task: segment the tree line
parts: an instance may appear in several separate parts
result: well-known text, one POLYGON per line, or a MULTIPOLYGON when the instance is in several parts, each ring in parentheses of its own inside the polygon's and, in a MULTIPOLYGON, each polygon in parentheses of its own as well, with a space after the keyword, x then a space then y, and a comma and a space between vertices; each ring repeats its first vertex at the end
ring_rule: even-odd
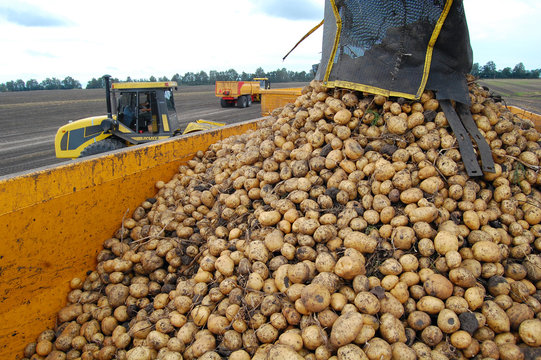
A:
MULTIPOLYGON (((212 70, 208 73, 204 71, 196 72, 187 72, 183 75, 176 73, 170 79, 166 76, 135 79, 128 76, 125 81, 129 82, 148 81, 175 81, 181 86, 204 85, 210 85, 215 83, 215 81, 245 81, 253 79, 255 77, 267 77, 272 82, 307 82, 312 80, 314 76, 313 71, 299 71, 301 72, 290 71, 285 68, 275 70, 275 71, 266 72, 260 67, 253 73, 248 73, 244 71, 240 73, 233 69, 222 71, 212 70)), ((24 81, 20 79, 4 83, 0 83, 0 92, 17 91, 44 90, 77 89, 82 89, 81 83, 69 76, 62 80, 55 78, 48 78, 40 82, 35 79, 24 81)), ((85 89, 105 88, 105 83, 103 77, 99 77, 88 80, 85 89)), ((112 77, 110 81, 118 82, 123 80, 112 77)))
POLYGON ((524 64, 521 62, 514 66, 514 68, 506 67, 500 70, 497 69, 496 64, 492 61, 488 61, 484 66, 480 66, 478 62, 473 64, 471 74, 477 77, 487 79, 503 79, 507 78, 526 79, 530 78, 535 79, 539 78, 541 73, 541 69, 526 70, 524 64))
POLYGON ((54 77, 52 78, 47 78, 39 83, 36 79, 32 79, 25 81, 20 79, 13 81, 9 81, 5 83, 0 83, 0 92, 15 91, 45 90, 72 89, 81 89, 81 83, 69 76, 62 80, 58 79, 54 77))
MULTIPOLYGON (((299 71, 301 72, 290 71, 285 68, 267 72, 260 67, 254 73, 238 72, 234 69, 223 71, 210 70, 208 74, 206 71, 192 72, 187 72, 183 75, 176 73, 170 78, 165 76, 159 77, 151 76, 148 78, 135 79, 128 76, 124 81, 175 81, 181 86, 204 85, 210 85, 215 83, 215 81, 245 81, 253 79, 255 77, 268 77, 271 83, 288 82, 306 82, 311 81, 314 77, 314 71, 315 67, 309 71, 299 71)), ((15 91, 46 90, 73 89, 82 89, 81 82, 69 76, 62 80, 55 78, 47 78, 39 83, 35 78, 25 81, 20 79, 4 83, 0 83, 0 92, 15 91)), ((494 61, 489 61, 483 67, 476 63, 473 64, 471 74, 480 78, 515 78, 520 79, 535 78, 539 78, 541 74, 541 69, 527 70, 522 62, 514 66, 514 68, 508 67, 498 70, 494 61)), ((102 76, 97 78, 92 78, 86 85, 86 89, 102 88, 106 87, 102 76)), ((112 77, 112 81, 117 82, 122 80, 112 77)))

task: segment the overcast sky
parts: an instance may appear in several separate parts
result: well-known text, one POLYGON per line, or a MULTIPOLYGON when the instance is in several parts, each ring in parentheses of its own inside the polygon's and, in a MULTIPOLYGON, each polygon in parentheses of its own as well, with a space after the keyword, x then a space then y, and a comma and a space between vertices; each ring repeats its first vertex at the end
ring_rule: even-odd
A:
MULTIPOLYGON (((71 75, 85 87, 88 80, 107 73, 123 80, 128 76, 138 79, 152 76, 171 76, 178 73, 234 69, 238 71, 254 72, 259 66, 269 72, 283 67, 295 71, 310 70, 311 65, 319 62, 321 54, 322 28, 317 31, 300 45, 284 62, 282 58, 299 39, 323 18, 324 0, 237 0, 233 1, 213 0, 188 1, 184 0, 96 0, 83 2, 71 0, 0 0, 0 82, 35 79, 41 81, 48 77, 63 79, 71 75)), ((483 65, 491 59, 499 69, 523 62, 527 70, 541 68, 541 39, 537 32, 541 14, 541 0, 464 0, 475 62, 483 65)))

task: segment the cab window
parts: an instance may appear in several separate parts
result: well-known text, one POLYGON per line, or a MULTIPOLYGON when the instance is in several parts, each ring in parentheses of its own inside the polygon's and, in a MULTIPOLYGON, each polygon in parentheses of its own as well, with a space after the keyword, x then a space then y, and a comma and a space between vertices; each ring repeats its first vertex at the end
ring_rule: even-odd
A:
POLYGON ((166 103, 168 111, 173 111, 175 110, 174 97, 173 99, 172 91, 168 90, 165 90, 164 92, 164 96, 166 103))

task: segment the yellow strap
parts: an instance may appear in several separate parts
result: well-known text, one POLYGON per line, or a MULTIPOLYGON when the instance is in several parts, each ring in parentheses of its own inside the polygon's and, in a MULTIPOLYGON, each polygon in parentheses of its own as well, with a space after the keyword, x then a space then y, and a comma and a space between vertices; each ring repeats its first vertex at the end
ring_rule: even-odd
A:
POLYGON ((329 78, 337 48, 338 48, 339 41, 341 33, 342 23, 340 15, 334 0, 330 0, 331 5, 335 16, 337 29, 336 31, 335 38, 332 51, 331 51, 323 81, 326 86, 329 78))
POLYGON ((428 78, 431 65, 432 55, 434 46, 442 28, 445 20, 450 10, 453 0, 447 0, 443 10, 437 22, 428 44, 425 60, 422 79, 416 95, 417 100, 421 96, 424 91, 428 78))
POLYGON ((324 21, 323 19, 320 23, 313 28, 297 42, 293 48, 283 57, 283 60, 285 60, 288 55, 303 41, 315 31, 320 27, 323 25, 324 21))

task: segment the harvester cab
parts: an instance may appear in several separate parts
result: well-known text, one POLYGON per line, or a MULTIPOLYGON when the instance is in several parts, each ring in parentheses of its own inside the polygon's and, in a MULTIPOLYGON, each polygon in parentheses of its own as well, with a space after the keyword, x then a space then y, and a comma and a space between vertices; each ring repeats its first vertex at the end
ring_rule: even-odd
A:
POLYGON ((122 82, 109 84, 110 77, 106 75, 105 79, 107 110, 107 115, 86 118, 71 122, 63 126, 58 130, 55 140, 56 158, 74 158, 92 155, 118 149, 124 147, 169 138, 178 134, 210 129, 225 124, 199 120, 194 123, 190 123, 182 133, 175 108, 173 92, 177 87, 177 83, 172 81, 160 82, 122 82))
POLYGON ((259 81, 261 90, 262 89, 270 89, 271 87, 270 80, 266 77, 262 78, 253 78, 254 81, 259 81))

